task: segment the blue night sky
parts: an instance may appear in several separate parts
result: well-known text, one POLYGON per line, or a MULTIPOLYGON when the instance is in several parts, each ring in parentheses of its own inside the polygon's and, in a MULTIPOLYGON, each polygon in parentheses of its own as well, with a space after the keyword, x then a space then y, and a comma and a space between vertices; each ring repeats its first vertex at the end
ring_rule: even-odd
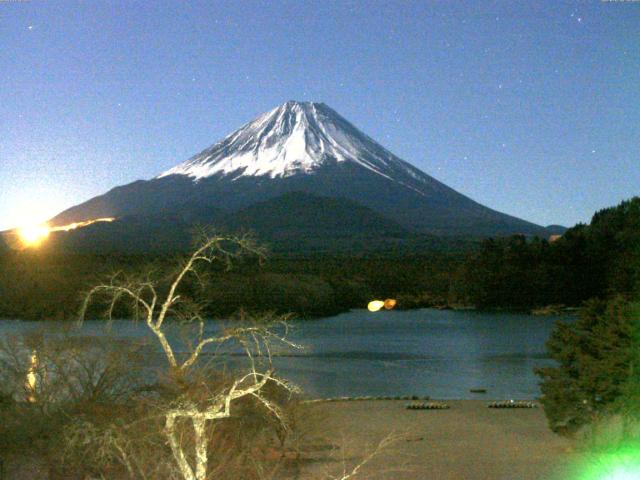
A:
POLYGON ((289 99, 325 102, 391 151, 445 183, 485 205, 540 224, 587 222, 595 210, 617 203, 640 192, 640 2, 608 1, 561 2, 461 1, 381 2, 377 1, 207 2, 82 2, 76 1, 0 1, 0 230, 32 219, 43 219, 120 184, 151 177, 188 158, 260 114, 289 99))

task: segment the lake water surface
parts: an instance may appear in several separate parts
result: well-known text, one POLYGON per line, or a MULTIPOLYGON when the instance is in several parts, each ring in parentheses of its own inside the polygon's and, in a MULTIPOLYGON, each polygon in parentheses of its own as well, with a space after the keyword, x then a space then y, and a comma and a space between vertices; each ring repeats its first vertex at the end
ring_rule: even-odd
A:
MULTIPOLYGON (((371 313, 365 310, 356 310, 333 317, 294 323, 291 339, 305 347, 302 351, 280 349, 273 361, 281 376, 300 385, 310 397, 350 396, 427 395, 436 398, 532 399, 539 395, 538 379, 532 371, 536 367, 551 365, 552 361, 546 357, 544 345, 558 317, 538 317, 529 315, 485 313, 424 309, 408 311, 386 311, 371 313), (469 393, 470 388, 486 388, 487 394, 469 393)), ((117 320, 111 328, 111 333, 124 338, 145 337, 147 333, 145 324, 117 320)), ((0 320, 0 335, 43 327, 43 323, 0 320)), ((104 330, 104 322, 88 321, 80 331, 89 335, 100 335, 104 330)), ((211 322, 207 328, 214 330, 220 327, 218 322, 211 322)))

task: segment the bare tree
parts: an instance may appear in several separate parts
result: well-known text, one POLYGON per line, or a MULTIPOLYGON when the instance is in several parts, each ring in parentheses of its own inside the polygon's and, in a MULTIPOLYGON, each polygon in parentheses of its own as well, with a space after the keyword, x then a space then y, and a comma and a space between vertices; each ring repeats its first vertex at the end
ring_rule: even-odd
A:
POLYGON ((225 335, 205 337, 204 332, 205 321, 201 306, 189 298, 184 298, 178 291, 186 276, 191 275, 201 282, 201 274, 198 269, 200 263, 211 264, 215 262, 222 262, 230 266, 233 260, 247 254, 252 254, 264 259, 264 250, 255 244, 250 237, 209 236, 203 233, 193 253, 183 262, 170 283, 167 293, 161 299, 160 282, 152 277, 152 271, 141 278, 125 276, 121 271, 113 275, 108 283, 95 286, 85 295, 80 314, 81 322, 84 318, 89 305, 95 296, 101 296, 108 304, 106 315, 110 321, 113 317, 114 309, 120 301, 125 301, 131 305, 136 318, 142 317, 162 348, 170 367, 179 372, 184 372, 196 362, 203 348, 212 343, 222 344, 244 332, 236 330, 225 335), (174 317, 184 323, 196 323, 199 327, 197 341, 189 356, 181 362, 177 359, 172 346, 168 340, 165 331, 165 321, 170 317, 174 317))
POLYGON ((249 362, 249 370, 236 378, 230 385, 208 395, 203 399, 195 400, 188 395, 182 395, 170 403, 164 411, 164 431, 181 476, 186 480, 203 480, 207 478, 210 438, 209 424, 231 416, 234 404, 240 399, 247 397, 255 399, 280 422, 284 429, 288 428, 285 416, 277 403, 269 399, 264 393, 266 385, 273 384, 292 394, 298 390, 293 385, 276 377, 271 360, 272 343, 276 341, 291 347, 298 347, 286 338, 288 328, 284 318, 272 316, 221 331, 211 335, 205 335, 205 320, 201 306, 180 294, 180 287, 189 274, 201 281, 200 265, 221 262, 230 265, 233 260, 243 255, 252 254, 262 258, 264 253, 249 237, 231 237, 214 235, 202 237, 194 251, 182 264, 168 286, 166 294, 160 294, 159 282, 148 275, 143 278, 129 278, 121 274, 112 275, 110 282, 93 287, 86 295, 79 318, 84 319, 90 302, 98 295, 108 304, 106 315, 111 320, 116 306, 120 301, 127 301, 132 307, 137 316, 142 318, 159 343, 168 362, 171 372, 183 379, 188 370, 195 365, 207 345, 221 346, 233 342, 241 346, 249 362), (195 326, 195 339, 188 354, 181 359, 166 334, 166 322, 171 317, 195 326), (191 423, 193 436, 192 441, 186 443, 177 424, 181 420, 191 423), (278 323, 283 327, 278 334, 273 327, 278 323), (193 444, 193 452, 186 452, 188 444, 193 444))

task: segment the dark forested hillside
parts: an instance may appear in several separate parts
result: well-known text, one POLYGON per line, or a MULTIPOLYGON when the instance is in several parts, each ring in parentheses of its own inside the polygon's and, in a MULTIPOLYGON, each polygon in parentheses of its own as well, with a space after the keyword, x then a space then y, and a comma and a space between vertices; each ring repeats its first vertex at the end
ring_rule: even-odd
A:
POLYGON ((568 230, 554 242, 538 239, 529 240, 522 236, 484 240, 477 251, 469 256, 455 279, 453 288, 459 300, 483 308, 525 308, 553 304, 578 305, 589 298, 598 297, 609 297, 616 294, 631 296, 640 290, 640 198, 636 197, 617 206, 597 211, 589 225, 579 224, 568 230))
POLYGON ((188 251, 191 246, 194 233, 204 225, 215 225, 217 232, 250 232, 262 243, 268 245, 271 251, 286 254, 314 254, 339 253, 357 256, 391 250, 405 252, 449 251, 467 248, 476 241, 468 237, 450 235, 440 236, 418 233, 407 229, 394 220, 356 202, 343 198, 324 197, 302 192, 290 192, 282 195, 252 204, 233 213, 224 213, 214 207, 190 204, 178 213, 160 211, 150 215, 128 215, 110 222, 97 222, 82 228, 53 232, 39 249, 48 250, 51 254, 66 253, 97 254, 115 253, 163 255, 188 251))
MULTIPOLYGON (((291 313, 303 317, 331 315, 353 308, 362 308, 374 297, 398 297, 402 306, 446 305, 450 273, 456 270, 462 257, 461 253, 432 252, 421 254, 380 253, 358 256, 332 254, 307 256, 299 255, 294 257, 272 254, 262 266, 250 258, 236 264, 231 271, 219 269, 208 272, 212 280, 206 290, 198 292, 198 297, 205 301, 207 313, 212 316, 230 315, 241 308, 257 311, 272 311, 291 313)), ((172 256, 68 254, 53 255, 44 251, 21 251, 0 255, 0 318, 39 319, 74 318, 79 308, 83 291, 115 272, 141 273, 152 265, 157 276, 163 276, 164 270, 175 264, 172 256)))

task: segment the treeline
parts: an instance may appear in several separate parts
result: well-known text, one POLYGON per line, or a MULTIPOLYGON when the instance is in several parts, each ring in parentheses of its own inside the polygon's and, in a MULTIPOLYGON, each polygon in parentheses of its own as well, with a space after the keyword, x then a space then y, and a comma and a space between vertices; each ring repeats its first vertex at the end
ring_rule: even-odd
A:
POLYGON ((579 306, 585 301, 594 297, 609 298, 618 294, 629 298, 640 291, 640 198, 636 197, 617 206, 596 212, 589 225, 579 224, 569 230, 554 242, 536 238, 532 240, 519 236, 483 241, 478 250, 470 254, 452 281, 451 296, 461 303, 471 304, 482 309, 506 308, 521 309, 556 304, 579 306))
MULTIPOLYGON (((329 316, 352 308, 363 308, 371 298, 397 298, 399 308, 464 306, 485 309, 527 310, 552 305, 579 306, 590 298, 628 297, 640 291, 640 198, 634 198, 617 206, 597 212, 589 225, 580 224, 568 230, 556 241, 518 236, 484 240, 480 242, 454 240, 450 249, 407 248, 376 251, 353 250, 359 254, 322 252, 310 253, 287 253, 277 249, 262 266, 255 259, 245 258, 229 271, 212 269, 210 285, 198 295, 207 303, 206 310, 210 316, 229 316, 241 308, 258 311, 290 312, 301 317, 329 316)), ((0 318, 35 319, 73 318, 79 307, 83 291, 119 271, 138 274, 152 268, 156 275, 169 273, 164 271, 174 258, 166 255, 104 254, 55 254, 51 250, 15 251, 0 252, 0 318)))
MULTIPOLYGON (((273 254, 262 264, 250 257, 241 259, 228 271, 220 267, 212 267, 205 274, 209 277, 203 288, 194 277, 184 285, 205 304, 205 312, 213 317, 229 316, 241 309, 252 311, 273 311, 279 313, 292 313, 301 318, 333 315, 354 308, 364 308, 372 298, 396 297, 403 307, 445 305, 449 291, 451 272, 458 269, 463 259, 462 253, 432 252, 423 254, 397 254, 381 253, 358 257, 339 255, 286 256, 273 254)), ((84 294, 89 287, 108 280, 109 276, 119 271, 123 275, 140 275, 149 272, 156 278, 166 277, 170 272, 166 269, 175 264, 173 256, 127 255, 93 255, 53 254, 35 250, 8 252, 0 256, 0 318, 40 320, 75 318, 84 294)))

